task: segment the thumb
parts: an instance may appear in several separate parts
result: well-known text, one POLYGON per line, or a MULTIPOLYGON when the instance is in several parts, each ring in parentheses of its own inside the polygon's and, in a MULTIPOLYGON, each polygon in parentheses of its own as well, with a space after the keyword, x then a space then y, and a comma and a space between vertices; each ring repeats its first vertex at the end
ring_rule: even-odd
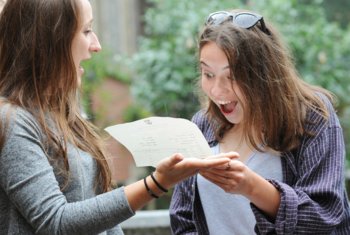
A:
POLYGON ((184 157, 181 153, 177 153, 173 155, 172 155, 169 160, 170 160, 169 163, 170 165, 174 165, 178 163, 184 159, 184 157))
POLYGON ((241 156, 236 152, 230 151, 232 152, 222 153, 218 154, 207 157, 207 159, 215 159, 226 158, 230 159, 230 160, 239 158, 241 156))
POLYGON ((178 153, 177 153, 173 155, 164 159, 159 162, 156 168, 160 169, 164 169, 164 170, 168 169, 173 166, 175 165, 184 159, 184 156, 182 154, 178 153))
POLYGON ((238 159, 240 157, 239 153, 232 151, 231 152, 223 153, 222 152, 222 157, 226 157, 232 160, 233 159, 238 159))

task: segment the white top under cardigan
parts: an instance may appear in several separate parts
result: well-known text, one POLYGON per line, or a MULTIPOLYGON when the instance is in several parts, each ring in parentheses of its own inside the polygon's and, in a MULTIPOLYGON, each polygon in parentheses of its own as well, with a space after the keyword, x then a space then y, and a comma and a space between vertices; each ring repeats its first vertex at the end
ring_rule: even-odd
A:
MULTIPOLYGON (((199 174, 197 180, 199 193, 206 219, 210 235, 246 235, 255 234, 254 229, 256 222, 255 218, 250 206, 250 201, 242 195, 227 193, 222 189, 204 178, 199 174)), ((282 172, 280 156, 269 153, 263 153, 255 151, 246 161, 245 164, 252 170, 266 179, 273 179, 282 181, 282 172)), ((220 152, 219 145, 217 145, 213 147, 212 146, 213 154, 217 154, 220 152)))

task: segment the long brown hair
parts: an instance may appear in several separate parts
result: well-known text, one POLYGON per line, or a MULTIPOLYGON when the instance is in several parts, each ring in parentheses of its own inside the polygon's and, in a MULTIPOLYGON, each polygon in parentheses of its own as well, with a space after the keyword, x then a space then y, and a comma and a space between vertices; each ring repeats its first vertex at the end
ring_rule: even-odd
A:
POLYGON ((81 116, 78 80, 71 50, 72 42, 80 23, 80 0, 32 0, 28 1, 18 0, 11 0, 6 3, 0 16, 0 95, 5 98, 7 102, 20 107, 31 113, 38 121, 47 137, 46 150, 53 147, 56 152, 55 156, 48 156, 50 161, 64 161, 63 167, 59 170, 64 173, 68 180, 69 166, 67 156, 67 144, 70 143, 91 154, 96 160, 99 170, 97 182, 103 191, 108 191, 110 184, 110 172, 102 148, 102 144, 95 127, 81 116))
MULTIPOLYGON (((226 53, 232 76, 244 95, 244 120, 243 125, 245 137, 258 150, 261 143, 277 151, 287 151, 299 146, 301 135, 313 135, 305 130, 305 125, 308 121, 306 116, 309 109, 317 112, 326 120, 329 114, 320 93, 332 100, 332 94, 324 89, 306 83, 299 77, 288 49, 283 43, 280 36, 271 24, 267 23, 268 33, 261 30, 259 23, 250 29, 241 28, 228 19, 220 24, 204 26, 199 38, 199 52, 209 42, 214 42, 226 53)), ((233 124, 229 123, 215 104, 210 99, 207 103, 207 114, 212 121, 217 139, 221 139, 226 131, 232 128, 233 124)))

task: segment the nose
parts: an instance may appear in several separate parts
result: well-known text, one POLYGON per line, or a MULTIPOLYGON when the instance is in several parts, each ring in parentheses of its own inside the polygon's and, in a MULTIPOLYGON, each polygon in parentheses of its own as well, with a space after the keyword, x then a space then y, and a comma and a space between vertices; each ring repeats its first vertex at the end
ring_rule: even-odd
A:
POLYGON ((95 52, 99 52, 102 48, 98 39, 97 35, 94 32, 92 35, 92 41, 90 47, 90 51, 95 52))
POLYGON ((211 92, 213 95, 219 97, 224 94, 228 92, 232 88, 232 84, 230 80, 225 78, 221 79, 215 79, 215 81, 212 87, 211 92))

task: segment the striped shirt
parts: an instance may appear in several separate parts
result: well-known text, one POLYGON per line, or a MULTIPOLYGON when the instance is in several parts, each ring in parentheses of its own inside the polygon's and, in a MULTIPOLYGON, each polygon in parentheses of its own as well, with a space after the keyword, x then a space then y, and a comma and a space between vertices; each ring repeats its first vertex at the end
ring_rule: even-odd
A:
MULTIPOLYGON (((350 208, 345 187, 345 151, 344 140, 341 125, 331 104, 328 100, 327 104, 330 114, 329 121, 325 122, 316 112, 310 112, 308 118, 313 124, 307 124, 306 129, 316 134, 312 136, 304 136, 300 146, 291 152, 281 152, 281 158, 283 177, 283 181, 269 180, 280 192, 281 200, 275 221, 271 221, 265 214, 252 204, 250 205, 256 219, 255 233, 260 234, 329 234, 350 235, 350 208)), ((204 235, 209 234, 208 228, 198 192, 196 176, 176 185, 173 194, 170 209, 171 226, 173 234, 197 234, 204 235)), ((215 136, 203 111, 199 111, 191 120, 197 124, 202 131, 208 142, 212 146, 216 144, 215 136)))

